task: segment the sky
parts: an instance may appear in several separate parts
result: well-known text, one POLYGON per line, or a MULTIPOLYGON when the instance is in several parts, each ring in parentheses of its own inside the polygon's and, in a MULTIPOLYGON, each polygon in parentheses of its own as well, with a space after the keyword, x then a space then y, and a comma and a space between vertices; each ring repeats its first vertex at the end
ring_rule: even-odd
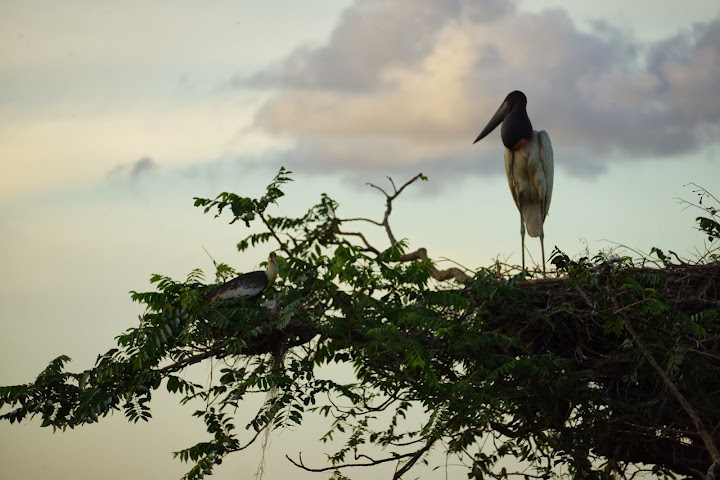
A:
MULTIPOLYGON (((84 370, 113 345, 113 337, 136 324, 140 308, 130 302, 128 291, 147 289, 153 272, 182 278, 196 266, 212 273, 210 255, 243 271, 255 269, 268 253, 262 249, 239 255, 234 246, 248 231, 201 214, 191 203, 194 196, 213 197, 223 191, 258 196, 282 164, 295 173, 275 214, 299 214, 314 204, 324 191, 341 203, 340 216, 382 218, 385 199, 365 183, 388 186, 386 175, 401 183, 422 171, 430 181, 412 186, 397 199, 391 220, 396 237, 408 239, 411 248, 426 247, 432 259, 448 258, 470 269, 491 265, 495 258, 520 263, 519 218, 504 177, 499 131, 473 146, 472 142, 508 93, 519 88, 528 96, 528 112, 535 129, 548 131, 553 143, 555 170, 553 201, 545 224, 547 252, 556 245, 572 257, 623 246, 647 253, 654 245, 689 259, 705 245, 693 222, 699 211, 683 208, 677 198, 696 199, 689 181, 720 194, 720 95, 720 9, 715 1, 575 1, 364 0, 264 1, 63 1, 0 1, 0 266, 0 385, 31 382, 50 360, 63 353, 72 357, 71 370, 84 370)), ((203 429, 173 397, 160 395, 153 400, 154 420, 146 425, 128 425, 121 414, 73 432, 55 434, 31 421, 23 425, 0 424, 0 462, 8 478, 127 478, 179 478, 186 469, 169 454, 202 439, 203 429)), ((281 434, 272 442, 266 479, 300 476, 282 457, 318 435, 319 425, 281 434)), ((244 478, 254 471, 256 459, 238 455, 218 468, 215 478, 244 478)), ((540 254, 536 239, 528 239, 529 252, 536 261, 540 254)), ((367 478, 374 473, 353 472, 352 478, 367 478)))

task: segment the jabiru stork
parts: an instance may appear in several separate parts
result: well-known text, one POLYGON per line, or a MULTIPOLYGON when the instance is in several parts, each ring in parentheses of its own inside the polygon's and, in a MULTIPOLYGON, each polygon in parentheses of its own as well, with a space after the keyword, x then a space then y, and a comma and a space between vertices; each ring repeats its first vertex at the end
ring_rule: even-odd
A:
POLYGON ((212 301, 233 299, 241 297, 245 297, 250 300, 254 301, 260 298, 264 290, 275 281, 279 271, 275 252, 271 252, 268 257, 266 270, 255 271, 243 274, 227 282, 216 287, 205 296, 206 300, 212 301))
POLYGON ((522 266, 525 270, 525 255, 524 238, 526 229, 529 236, 540 238, 542 254, 543 273, 545 273, 544 232, 543 225, 549 210, 552 195, 554 171, 553 152, 550 138, 544 130, 534 131, 526 110, 527 98, 520 90, 509 93, 501 105, 474 142, 478 142, 502 123, 501 136, 505 149, 505 167, 511 194, 520 213, 521 223, 522 266))

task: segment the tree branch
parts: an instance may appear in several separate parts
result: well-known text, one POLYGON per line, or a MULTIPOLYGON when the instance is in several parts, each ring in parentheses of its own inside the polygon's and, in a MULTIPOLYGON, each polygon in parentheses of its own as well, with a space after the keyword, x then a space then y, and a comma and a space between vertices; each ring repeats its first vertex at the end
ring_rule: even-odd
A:
POLYGON ((380 252, 370 244, 366 237, 360 232, 344 232, 337 229, 336 233, 340 235, 353 236, 357 236, 362 240, 365 245, 367 250, 379 255, 380 252))
POLYGON ((270 225, 265 217, 262 212, 258 212, 258 214, 264 224, 271 234, 275 239, 278 243, 280 249, 289 257, 291 256, 290 251, 285 243, 281 241, 274 228, 270 225))
MULTIPOLYGON (((421 172, 415 176, 406 182, 398 189, 395 185, 393 180, 389 176, 388 178, 393 188, 393 194, 391 195, 382 188, 372 183, 368 183, 369 186, 378 190, 386 196, 386 208, 382 222, 364 218, 339 219, 338 223, 357 221, 365 221, 384 228, 391 245, 395 245, 397 241, 389 224, 389 217, 392 212, 392 203, 403 191, 407 187, 419 179, 427 180, 421 172)), ((437 281, 444 281, 453 279, 462 284, 467 284, 471 282, 472 278, 459 268, 453 267, 443 270, 439 270, 430 262, 430 273, 437 281)), ((361 232, 343 232, 337 227, 334 232, 339 235, 348 236, 355 236, 360 238, 366 249, 376 254, 381 252, 373 246, 361 232)), ((428 260, 427 251, 424 247, 413 252, 408 253, 400 257, 399 262, 408 262, 416 260, 428 260)))
POLYGON ((223 351, 224 346, 224 342, 217 342, 208 350, 191 356, 156 370, 155 371, 164 375, 170 373, 176 372, 183 369, 188 366, 198 363, 210 357, 222 358, 226 356, 227 352, 223 351))
MULTIPOLYGON (((349 463, 338 465, 334 465, 326 467, 314 468, 307 466, 303 463, 301 453, 298 454, 299 458, 297 462, 287 455, 284 456, 295 466, 307 471, 317 473, 351 467, 365 467, 378 465, 389 462, 401 460, 400 459, 414 456, 418 452, 410 452, 410 453, 398 455, 381 459, 370 459, 370 461, 365 463, 349 463)), ((398 476, 393 478, 399 478, 398 476)), ((367 458, 371 458, 366 456, 365 456, 367 458)))
POLYGON ((616 296, 611 294, 612 302, 620 316, 626 329, 631 336, 643 355, 651 366, 661 378, 665 385, 691 419, 707 450, 710 455, 713 462, 708 471, 707 479, 715 478, 714 472, 720 467, 720 455, 716 446, 711 436, 707 431, 700 417, 677 387, 670 379, 662 368, 657 362, 641 340, 622 311, 624 309, 619 306, 616 296))
POLYGON ((391 245, 395 245, 397 241, 389 225, 389 217, 392 211, 392 201, 400 195, 405 188, 419 179, 425 180, 426 178, 421 172, 401 186, 399 190, 395 188, 394 182, 390 178, 390 181, 393 187, 394 191, 393 195, 390 195, 381 188, 369 182, 368 185, 382 192, 386 197, 386 209, 383 220, 380 225, 384 226, 387 234, 390 241, 391 245))
MULTIPOLYGON (((458 283, 467 284, 471 282, 473 279, 460 269, 456 267, 452 267, 444 270, 438 270, 431 262, 429 266, 431 275, 438 281, 443 281, 451 279, 455 279, 458 283)), ((408 262, 417 260, 421 260, 423 261, 428 259, 427 251, 424 247, 412 252, 401 256, 398 261, 403 262, 408 262)))
POLYGON ((396 471, 393 477, 393 480, 397 480, 401 478, 408 470, 414 466, 417 462, 433 445, 436 441, 438 437, 431 436, 423 447, 415 452, 409 460, 403 466, 403 467, 396 471))

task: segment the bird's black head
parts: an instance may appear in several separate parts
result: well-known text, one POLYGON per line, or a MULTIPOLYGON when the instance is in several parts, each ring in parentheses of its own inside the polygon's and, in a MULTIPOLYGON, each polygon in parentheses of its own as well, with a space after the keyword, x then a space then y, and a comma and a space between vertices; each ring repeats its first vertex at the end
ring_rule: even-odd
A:
POLYGON ((503 102, 486 126, 474 142, 475 143, 485 137, 501 123, 503 123, 501 134, 504 145, 510 149, 514 149, 523 140, 529 140, 533 131, 532 126, 526 111, 527 98, 523 92, 517 90, 508 94, 503 102))
POLYGON ((509 105, 511 110, 517 106, 526 107, 527 103, 527 98, 523 92, 518 90, 515 90, 507 95, 504 102, 509 105))

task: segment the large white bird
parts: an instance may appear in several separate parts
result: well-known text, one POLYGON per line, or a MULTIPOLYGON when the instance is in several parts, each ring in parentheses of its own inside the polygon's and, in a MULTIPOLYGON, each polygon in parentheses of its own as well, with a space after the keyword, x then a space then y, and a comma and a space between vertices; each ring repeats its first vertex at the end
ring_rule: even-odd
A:
POLYGON ((522 268, 525 269, 525 254, 524 239, 526 227, 529 235, 540 239, 542 253, 543 273, 545 273, 544 235, 543 225, 549 210, 552 195, 554 170, 552 145, 549 136, 544 130, 534 131, 526 110, 527 98, 522 91, 514 91, 509 94, 486 126, 473 143, 477 142, 486 136, 502 122, 501 136, 505 149, 505 168, 510 189, 521 218, 522 268))
POLYGON ((216 287, 207 294, 205 298, 210 301, 234 299, 240 297, 245 297, 253 301, 259 299, 266 288, 273 283, 276 278, 279 271, 275 252, 271 252, 268 257, 267 267, 265 271, 255 271, 243 274, 227 282, 216 287))

